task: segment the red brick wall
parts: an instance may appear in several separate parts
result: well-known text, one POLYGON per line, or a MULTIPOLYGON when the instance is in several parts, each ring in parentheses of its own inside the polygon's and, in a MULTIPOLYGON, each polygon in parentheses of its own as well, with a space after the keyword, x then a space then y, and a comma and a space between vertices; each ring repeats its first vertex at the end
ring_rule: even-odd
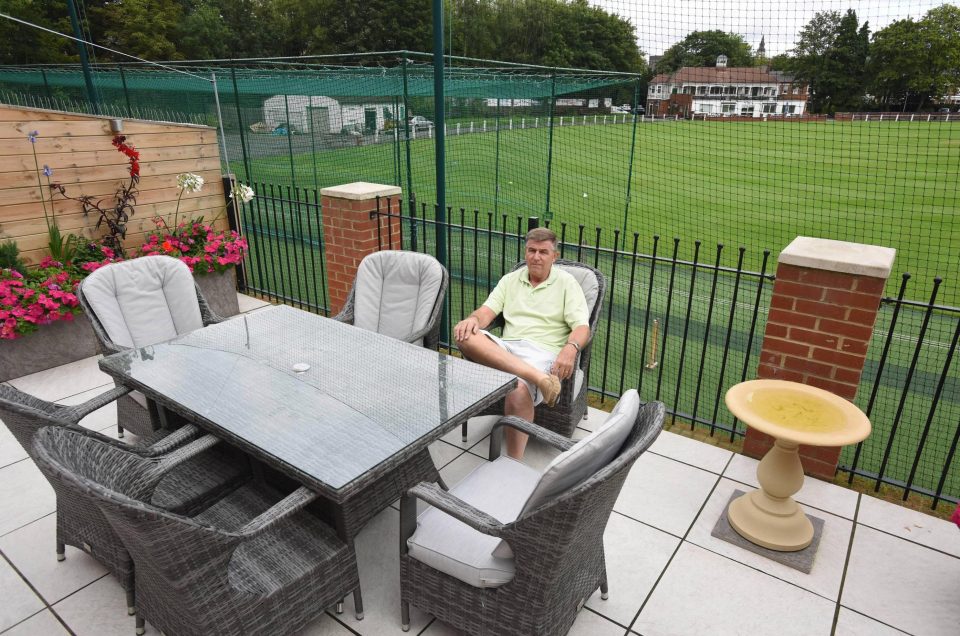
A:
MULTIPOLYGON (((776 276, 758 370, 758 378, 789 380, 822 388, 850 400, 856 396, 886 279, 783 264, 779 264, 776 276)), ((834 476, 840 449, 801 446, 801 458, 806 473, 829 479, 834 476)), ((772 444, 772 438, 748 428, 743 453, 755 457, 762 457, 772 444)))
MULTIPOLYGON (((365 256, 382 248, 387 250, 391 245, 398 249, 400 245, 400 224, 376 215, 378 202, 376 198, 357 200, 322 196, 321 201, 330 315, 338 313, 346 302, 360 263, 365 256)), ((385 210, 386 202, 381 200, 381 207, 385 210)))

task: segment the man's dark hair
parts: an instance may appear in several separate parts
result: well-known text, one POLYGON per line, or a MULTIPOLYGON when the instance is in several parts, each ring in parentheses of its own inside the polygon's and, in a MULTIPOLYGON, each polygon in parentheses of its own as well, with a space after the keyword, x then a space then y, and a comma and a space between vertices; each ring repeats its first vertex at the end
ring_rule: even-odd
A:
POLYGON ((543 227, 539 227, 530 230, 526 235, 525 241, 529 242, 531 241, 535 242, 550 241, 553 245, 554 250, 557 250, 558 237, 553 231, 548 228, 543 227))

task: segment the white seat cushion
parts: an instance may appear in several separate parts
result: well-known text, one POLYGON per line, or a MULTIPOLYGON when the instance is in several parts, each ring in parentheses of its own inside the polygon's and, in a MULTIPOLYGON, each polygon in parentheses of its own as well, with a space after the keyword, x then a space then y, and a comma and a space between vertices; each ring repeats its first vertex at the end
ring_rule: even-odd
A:
POLYGON ((83 281, 81 289, 86 300, 112 341, 120 347, 140 347, 159 343, 200 328, 203 324, 193 278, 187 266, 180 260, 164 256, 148 256, 105 266, 93 272, 83 281))
MULTIPOLYGON (((419 516, 417 530, 407 541, 410 556, 438 570, 476 587, 497 587, 511 581, 515 573, 513 557, 497 558, 492 553, 500 539, 483 534, 441 511, 430 507, 419 516)), ((494 461, 483 464, 473 471, 450 491, 453 495, 504 523, 514 522, 540 478, 539 471, 503 455, 494 461)))
MULTIPOLYGON (((584 481, 609 463, 617 455, 630 433, 636 421, 640 407, 640 399, 637 391, 632 389, 625 392, 603 425, 579 441, 569 449, 555 457, 546 468, 518 516, 534 510, 541 505, 584 481)), ((500 541, 493 551, 493 557, 502 559, 512 557, 512 551, 506 541, 500 541)))
POLYGON ((355 286, 354 326, 403 340, 426 327, 437 301, 443 281, 443 269, 439 262, 429 255, 403 251, 386 251, 373 253, 364 258, 358 269, 355 286))

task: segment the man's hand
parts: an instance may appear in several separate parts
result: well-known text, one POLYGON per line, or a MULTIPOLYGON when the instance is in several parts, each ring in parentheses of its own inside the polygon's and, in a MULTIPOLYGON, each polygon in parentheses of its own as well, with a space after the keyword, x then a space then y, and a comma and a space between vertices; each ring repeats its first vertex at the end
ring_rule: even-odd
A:
POLYGON ((455 340, 459 342, 465 341, 480 331, 479 319, 472 315, 466 318, 455 325, 454 332, 455 340))
POLYGON ((563 380, 571 377, 576 359, 577 351, 573 346, 564 346, 558 354, 551 368, 550 372, 563 380))

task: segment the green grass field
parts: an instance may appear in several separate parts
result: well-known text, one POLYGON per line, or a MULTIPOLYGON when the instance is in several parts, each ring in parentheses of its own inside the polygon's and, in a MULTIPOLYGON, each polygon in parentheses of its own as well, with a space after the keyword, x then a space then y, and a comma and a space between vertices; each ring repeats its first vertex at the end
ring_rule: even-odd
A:
MULTIPOLYGON (((661 234, 659 255, 670 257, 673 236, 681 237, 679 259, 693 260, 694 239, 703 240, 699 261, 713 263, 717 241, 725 244, 722 266, 734 267, 738 245, 747 246, 745 267, 758 270, 764 247, 776 253, 798 234, 895 246, 899 252, 888 292, 894 296, 902 270, 915 275, 907 297, 925 301, 934 274, 946 277, 937 302, 957 305, 960 201, 956 186, 960 170, 960 126, 916 124, 747 124, 671 122, 639 125, 627 230, 641 234, 638 252, 650 253, 653 233, 661 234)), ((769 284, 761 298, 757 329, 748 357, 747 339, 756 293, 755 278, 744 282, 731 318, 733 276, 720 274, 713 316, 707 324, 711 274, 702 270, 693 282, 690 267, 679 266, 669 307, 669 264, 659 264, 651 287, 648 266, 640 260, 630 289, 630 260, 621 256, 597 337, 590 383, 612 393, 638 386, 644 400, 661 399, 678 412, 733 423, 722 403, 722 391, 742 377, 754 378, 769 300, 769 284), (652 320, 660 321, 658 368, 643 369, 652 341, 652 320), (724 348, 730 351, 722 374, 724 348)), ((921 309, 902 310, 871 413, 874 427, 857 467, 876 473, 890 444, 886 475, 902 482, 908 480, 947 356, 957 314, 937 311, 931 320, 907 391, 905 387, 923 320, 921 309)), ((542 129, 502 132, 498 168, 494 134, 451 137, 448 152, 448 204, 466 208, 465 225, 474 225, 474 207, 484 228, 491 211, 498 229, 506 213, 508 230, 516 232, 517 216, 541 215, 545 208, 547 137, 542 129), (499 169, 500 196, 493 196, 499 169)), ((587 243, 593 244, 600 225, 602 245, 612 244, 612 230, 623 226, 631 125, 555 129, 551 199, 555 223, 568 223, 568 240, 575 242, 579 224, 587 225, 587 243)), ((301 187, 319 187, 357 180, 400 183, 406 192, 405 148, 386 144, 303 155, 287 156, 260 158, 251 163, 255 182, 295 183, 301 187)), ((475 251, 472 236, 451 236, 448 264, 455 278, 450 291, 451 322, 486 297, 487 267, 494 279, 517 258, 512 245, 502 257, 499 243, 480 232, 475 251)), ((301 242, 261 236, 257 286, 317 304, 317 292, 284 271, 319 271, 319 255, 301 242)), ((914 484, 935 491, 960 417, 960 362, 951 366, 918 463, 914 484)), ((411 142, 411 176, 419 201, 433 202, 433 161, 431 141, 411 142)), ((868 408, 893 310, 887 305, 881 311, 857 403, 868 408)), ((294 218, 264 205, 257 224, 293 234, 294 218)), ((944 493, 960 496, 960 469, 948 473, 944 493)), ((612 258, 602 257, 600 267, 612 279, 612 258)), ((845 449, 842 462, 850 463, 855 449, 845 449)))
MULTIPOLYGON (((629 124, 555 127, 549 202, 554 224, 568 223, 568 236, 576 237, 578 224, 585 224, 592 241, 599 225, 604 244, 611 246, 614 228, 639 233, 644 243, 654 234, 681 237, 688 246, 697 238, 707 247, 719 243, 750 248, 746 267, 758 268, 762 249, 770 249, 774 256, 796 236, 803 235, 889 246, 898 250, 894 271, 913 274, 912 298, 926 300, 934 275, 945 279, 938 302, 960 306, 960 189, 960 123, 739 123, 679 121, 637 125, 629 207, 626 196, 633 126, 629 124)), ((549 133, 542 128, 500 132, 499 140, 493 132, 447 137, 447 205, 512 217, 545 216, 549 133)), ((384 143, 322 152, 264 157, 250 161, 253 180, 314 188, 358 180, 398 184, 408 192, 405 144, 384 143)), ((419 202, 435 203, 433 140, 411 141, 410 181, 419 202)), ((257 138, 247 140, 255 156, 257 138)), ((245 173, 240 162, 234 162, 239 174, 245 173)))

